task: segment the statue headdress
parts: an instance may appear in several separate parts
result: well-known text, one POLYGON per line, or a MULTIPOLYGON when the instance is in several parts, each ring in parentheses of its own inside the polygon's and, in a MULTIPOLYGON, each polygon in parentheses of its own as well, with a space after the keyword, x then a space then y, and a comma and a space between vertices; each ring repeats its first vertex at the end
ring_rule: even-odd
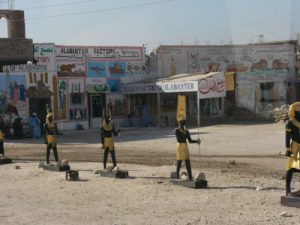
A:
POLYGON ((295 112, 300 111, 300 102, 296 102, 292 104, 291 103, 288 113, 289 118, 295 118, 295 112))
POLYGON ((182 95, 178 95, 177 112, 176 118, 178 122, 184 120, 186 120, 186 96, 182 95))

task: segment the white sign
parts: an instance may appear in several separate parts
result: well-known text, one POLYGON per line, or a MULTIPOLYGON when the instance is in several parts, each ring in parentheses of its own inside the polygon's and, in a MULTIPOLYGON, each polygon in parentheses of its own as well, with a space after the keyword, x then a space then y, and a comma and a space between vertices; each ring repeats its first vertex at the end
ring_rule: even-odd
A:
POLYGON ((86 78, 86 85, 97 85, 106 84, 106 79, 104 78, 86 78))
POLYGON ((105 78, 86 78, 86 89, 88 93, 106 93, 107 91, 107 83, 105 78))
POLYGON ((225 97, 226 95, 226 91, 225 78, 222 73, 211 77, 209 77, 203 78, 198 81, 199 93, 199 98, 201 99, 208 98, 212 98, 225 97))
POLYGON ((127 84, 123 86, 123 93, 126 94, 150 93, 166 93, 187 92, 194 92, 198 90, 198 82, 196 81, 185 81, 183 82, 163 82, 151 83, 141 84, 143 83, 137 84, 127 84))
POLYGON ((76 46, 61 46, 57 45, 55 51, 56 49, 56 60, 77 60, 81 59, 83 60, 87 59, 97 61, 117 61, 115 60, 122 61, 144 61, 144 47, 126 46, 119 46, 121 47, 115 46, 76 46))

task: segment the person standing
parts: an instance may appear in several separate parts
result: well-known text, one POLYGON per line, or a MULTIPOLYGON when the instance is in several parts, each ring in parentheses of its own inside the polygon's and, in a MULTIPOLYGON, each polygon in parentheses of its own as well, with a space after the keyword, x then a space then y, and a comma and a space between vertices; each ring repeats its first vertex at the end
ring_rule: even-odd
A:
POLYGON ((34 138, 39 138, 41 137, 41 133, 40 120, 37 116, 36 113, 32 113, 32 115, 29 119, 29 124, 33 139, 34 138))
POLYGON ((14 137, 16 139, 22 139, 24 136, 23 130, 22 119, 23 118, 19 117, 15 119, 13 123, 14 137))
POLYGON ((111 155, 112 160, 114 168, 115 169, 117 169, 117 164, 116 160, 114 142, 112 136, 117 136, 120 132, 120 130, 116 131, 115 126, 113 125, 111 120, 110 117, 106 116, 100 129, 101 135, 102 150, 103 149, 104 149, 103 168, 106 169, 107 160, 109 152, 111 155))
POLYGON ((190 160, 189 151, 187 143, 187 139, 190 143, 196 143, 200 146, 201 141, 200 139, 194 140, 192 140, 189 132, 185 127, 185 122, 187 122, 183 119, 179 119, 179 126, 175 131, 176 138, 177 140, 176 159, 177 160, 176 167, 176 175, 177 179, 179 179, 179 175, 182 162, 182 160, 184 160, 186 165, 187 173, 188 171, 189 180, 192 180, 192 173, 190 160))
POLYGON ((56 162, 58 162, 57 143, 57 135, 62 135, 62 133, 58 131, 57 125, 53 120, 53 114, 50 112, 49 112, 46 119, 46 122, 44 126, 44 135, 45 143, 47 147, 46 159, 46 163, 49 164, 50 162, 49 158, 51 149, 53 149, 54 157, 56 162))

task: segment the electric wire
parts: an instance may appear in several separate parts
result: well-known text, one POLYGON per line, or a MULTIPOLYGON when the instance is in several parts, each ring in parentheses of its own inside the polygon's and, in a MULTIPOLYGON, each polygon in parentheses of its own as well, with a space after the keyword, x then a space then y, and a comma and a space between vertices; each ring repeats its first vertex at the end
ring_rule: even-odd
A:
POLYGON ((26 18, 25 20, 26 20, 45 19, 61 17, 79 15, 94 13, 97 13, 113 11, 117 11, 126 9, 137 8, 145 7, 162 4, 175 1, 176 0, 161 0, 159 1, 151 2, 140 4, 135 4, 124 6, 117 7, 111 8, 102 9, 90 10, 78 12, 73 12, 61 14, 52 15, 37 17, 26 18))

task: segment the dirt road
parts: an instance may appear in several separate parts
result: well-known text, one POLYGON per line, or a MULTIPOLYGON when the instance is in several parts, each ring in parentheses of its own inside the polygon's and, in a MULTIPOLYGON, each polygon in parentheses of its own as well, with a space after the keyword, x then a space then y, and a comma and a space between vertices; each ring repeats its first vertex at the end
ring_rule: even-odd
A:
MULTIPOLYGON (((202 127, 199 132, 202 142, 200 149, 200 155, 198 145, 189 145, 192 160, 193 174, 200 171, 205 173, 209 188, 197 190, 172 185, 169 174, 174 171, 175 149, 176 144, 173 129, 141 128, 123 129, 121 135, 116 138, 117 159, 121 168, 129 171, 130 178, 124 180, 101 177, 91 171, 102 168, 102 152, 99 143, 99 134, 97 130, 65 132, 59 140, 59 152, 60 158, 70 159, 71 168, 79 171, 80 181, 76 182, 65 181, 65 173, 45 171, 38 167, 38 160, 45 160, 45 146, 40 139, 6 140, 5 145, 7 156, 16 159, 14 164, 0 165, 0 172, 1 181, 0 190, 0 225, 12 225, 21 224, 38 225, 42 224, 51 225, 79 225, 83 224, 94 225, 158 225, 175 224, 179 225, 226 224, 257 224, 261 225, 278 224, 299 224, 300 218, 299 209, 280 206, 280 196, 284 194, 285 182, 284 178, 286 159, 278 155, 278 151, 284 150, 284 126, 281 122, 274 124, 226 124, 202 127), (17 164, 21 169, 16 169, 17 164)), ((300 187, 299 177, 296 175, 292 185, 295 189, 300 187)), ((198 137, 198 128, 190 130, 194 139, 198 137)))
MULTIPOLYGON (((193 167, 212 167, 220 166, 221 168, 230 161, 234 160, 243 166, 262 167, 268 167, 272 171, 284 171, 285 167, 285 159, 277 154, 280 151, 284 151, 284 124, 280 122, 276 123, 240 124, 242 123, 215 125, 189 129, 191 134, 192 138, 196 139, 199 135, 202 141, 200 148, 196 145, 189 144, 191 157, 193 162, 193 167)), ((127 129, 123 128, 120 136, 115 138, 118 162, 125 163, 161 166, 162 165, 172 165, 175 159, 175 154, 176 142, 174 132, 174 128, 133 128, 127 129)), ((82 131, 72 131, 64 132, 64 135, 59 137, 58 144, 59 153, 60 157, 72 161, 83 161, 98 162, 102 161, 102 151, 100 148, 100 135, 98 130, 86 130, 82 131)), ((36 160, 45 160, 45 146, 42 139, 22 139, 20 140, 6 140, 5 145, 7 155, 15 159, 36 160)))

